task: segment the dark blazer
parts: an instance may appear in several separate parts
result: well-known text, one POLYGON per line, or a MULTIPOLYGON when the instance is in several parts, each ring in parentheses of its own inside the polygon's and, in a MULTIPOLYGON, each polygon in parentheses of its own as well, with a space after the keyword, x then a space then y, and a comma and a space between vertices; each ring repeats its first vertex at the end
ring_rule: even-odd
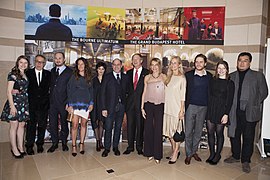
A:
MULTIPOLYGON (((194 81, 194 76, 195 70, 191 70, 191 71, 185 73, 186 78, 187 82, 186 89, 185 107, 185 109, 187 109, 190 103, 190 98, 193 87, 194 81)), ((212 74, 210 72, 206 71, 207 72, 207 76, 209 79, 209 83, 211 78, 212 80, 212 74)))
POLYGON ((58 78, 57 79, 56 72, 56 67, 53 67, 51 71, 51 75, 50 94, 50 102, 51 106, 53 103, 54 105, 62 107, 66 105, 67 101, 67 85, 69 80, 72 75, 73 71, 68 67, 60 74, 58 78))
MULTIPOLYGON (((213 37, 217 39, 222 39, 222 28, 220 27, 218 27, 218 34, 217 32, 216 37, 213 37)), ((215 33, 215 28, 212 28, 211 32, 214 33, 215 33)))
MULTIPOLYGON (((115 108, 118 102, 118 96, 117 81, 113 74, 113 72, 109 72, 111 73, 106 74, 102 83, 101 88, 101 110, 107 110, 109 114, 113 112, 115 112, 115 108)), ((122 103, 125 107, 126 103, 127 87, 128 82, 127 75, 123 73, 121 73, 121 86, 122 90, 121 97, 122 103)))
POLYGON ((140 110, 141 106, 141 101, 142 95, 144 88, 144 78, 148 73, 149 75, 149 70, 142 68, 142 71, 139 78, 137 85, 136 90, 134 90, 133 79, 133 72, 134 68, 128 71, 127 70, 128 82, 128 94, 127 99, 126 110, 127 112, 130 108, 134 107, 139 110, 140 110))
POLYGON ((49 108, 49 90, 50 86, 51 74, 50 72, 44 69, 43 69, 42 73, 42 77, 39 87, 38 84, 36 76, 35 69, 35 68, 28 70, 26 73, 29 83, 28 90, 29 106, 30 110, 34 111, 37 110, 48 110, 49 108))
POLYGON ((35 36, 36 39, 49 40, 70 41, 72 40, 72 33, 71 29, 67 26, 61 23, 59 19, 55 19, 51 18, 48 22, 44 24, 39 26, 36 31, 35 36))

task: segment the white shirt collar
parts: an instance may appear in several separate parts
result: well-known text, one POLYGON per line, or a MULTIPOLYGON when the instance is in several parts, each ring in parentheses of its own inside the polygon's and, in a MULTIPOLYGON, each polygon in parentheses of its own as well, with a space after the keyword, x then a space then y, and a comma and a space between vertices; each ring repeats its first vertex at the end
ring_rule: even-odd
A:
POLYGON ((205 69, 203 70, 203 74, 198 74, 196 70, 194 71, 194 75, 202 76, 207 75, 207 73, 205 69))
POLYGON ((113 71, 113 74, 116 79, 117 77, 117 75, 118 73, 121 80, 121 72, 117 73, 113 71))
POLYGON ((35 67, 35 72, 38 73, 38 72, 42 73, 42 70, 37 70, 35 67))

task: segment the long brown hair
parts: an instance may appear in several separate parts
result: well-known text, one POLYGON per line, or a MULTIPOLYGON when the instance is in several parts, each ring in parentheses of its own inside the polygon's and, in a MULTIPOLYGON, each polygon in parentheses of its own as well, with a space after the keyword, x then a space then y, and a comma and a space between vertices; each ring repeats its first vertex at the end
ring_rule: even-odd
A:
POLYGON ((79 74, 78 63, 80 60, 84 63, 85 67, 84 72, 84 77, 87 83, 90 83, 92 78, 92 72, 88 62, 87 59, 86 59, 82 57, 78 58, 75 62, 75 68, 74 75, 76 80, 78 80, 81 75, 79 74))
MULTIPOLYGON (((184 73, 183 69, 182 62, 181 58, 178 56, 173 56, 171 59, 170 64, 173 59, 174 59, 178 60, 179 66, 178 71, 179 75, 183 75, 184 73)), ((172 77, 173 73, 171 69, 171 66, 169 66, 167 73, 167 79, 165 80, 165 84, 168 85, 172 77)))
POLYGON ((221 61, 219 61, 216 66, 214 78, 218 79, 219 77, 217 70, 218 70, 218 66, 221 64, 224 65, 224 66, 226 69, 227 70, 226 75, 226 79, 229 79, 229 66, 227 62, 223 60, 221 61))
MULTIPOLYGON (((158 58, 152 58, 150 62, 150 65, 151 67, 151 63, 154 61, 158 63, 159 67, 159 73, 161 73, 162 69, 161 64, 161 60, 158 58)), ((151 69, 150 67, 150 69, 150 74, 154 73, 153 72, 151 69)))
POLYGON ((23 59, 27 60, 28 64, 27 69, 25 71, 29 69, 30 64, 29 63, 29 59, 24 55, 20 55, 17 59, 15 65, 11 70, 11 73, 17 77, 18 79, 22 79, 22 77, 21 73, 19 69, 19 62, 22 58, 23 59))

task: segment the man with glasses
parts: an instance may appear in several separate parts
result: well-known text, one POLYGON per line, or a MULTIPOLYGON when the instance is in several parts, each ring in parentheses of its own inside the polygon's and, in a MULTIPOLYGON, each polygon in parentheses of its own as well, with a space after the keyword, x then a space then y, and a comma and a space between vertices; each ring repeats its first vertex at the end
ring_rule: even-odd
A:
POLYGON ((250 69, 251 64, 252 60, 252 55, 248 52, 242 52, 238 55, 237 62, 237 71, 230 74, 231 79, 235 85, 235 92, 233 104, 229 115, 230 123, 228 127, 228 135, 230 138, 232 155, 224 160, 225 163, 236 163, 241 161, 242 165, 242 171, 248 174, 251 170, 250 166, 251 158, 253 153, 255 132, 257 122, 261 120, 262 110, 262 105, 264 100, 268 95, 268 89, 265 77, 263 73, 250 69))
POLYGON ((26 151, 28 155, 34 155, 33 147, 35 142, 36 134, 37 131, 37 139, 36 143, 37 147, 37 152, 41 154, 44 150, 43 148, 45 132, 46 131, 48 115, 49 103, 49 94, 50 80, 51 76, 50 72, 44 69, 46 62, 44 55, 36 55, 35 60, 35 68, 31 69, 26 72, 29 83, 28 89, 29 105, 30 121, 27 122, 26 141, 26 151))

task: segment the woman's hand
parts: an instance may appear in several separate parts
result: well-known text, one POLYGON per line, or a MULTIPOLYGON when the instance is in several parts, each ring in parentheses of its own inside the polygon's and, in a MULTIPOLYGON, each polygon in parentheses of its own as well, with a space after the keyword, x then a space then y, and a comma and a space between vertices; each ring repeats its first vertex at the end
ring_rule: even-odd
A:
POLYGON ((93 105, 90 105, 88 108, 88 109, 90 113, 93 109, 93 105))
POLYGON ((102 110, 102 116, 107 117, 108 115, 108 111, 106 110, 102 110))
POLYGON ((11 106, 10 109, 10 114, 14 117, 15 117, 17 113, 17 108, 16 110, 15 106, 11 106))
POLYGON ((144 109, 142 108, 141 110, 143 118, 146 119, 146 113, 144 109))
POLYGON ((72 106, 68 106, 67 109, 67 111, 71 114, 73 114, 74 111, 72 106))
POLYGON ((221 124, 226 124, 228 121, 228 115, 225 114, 225 116, 224 114, 221 120, 221 124))
POLYGON ((178 115, 180 120, 183 120, 184 118, 185 112, 181 110, 180 109, 179 115, 178 115))

